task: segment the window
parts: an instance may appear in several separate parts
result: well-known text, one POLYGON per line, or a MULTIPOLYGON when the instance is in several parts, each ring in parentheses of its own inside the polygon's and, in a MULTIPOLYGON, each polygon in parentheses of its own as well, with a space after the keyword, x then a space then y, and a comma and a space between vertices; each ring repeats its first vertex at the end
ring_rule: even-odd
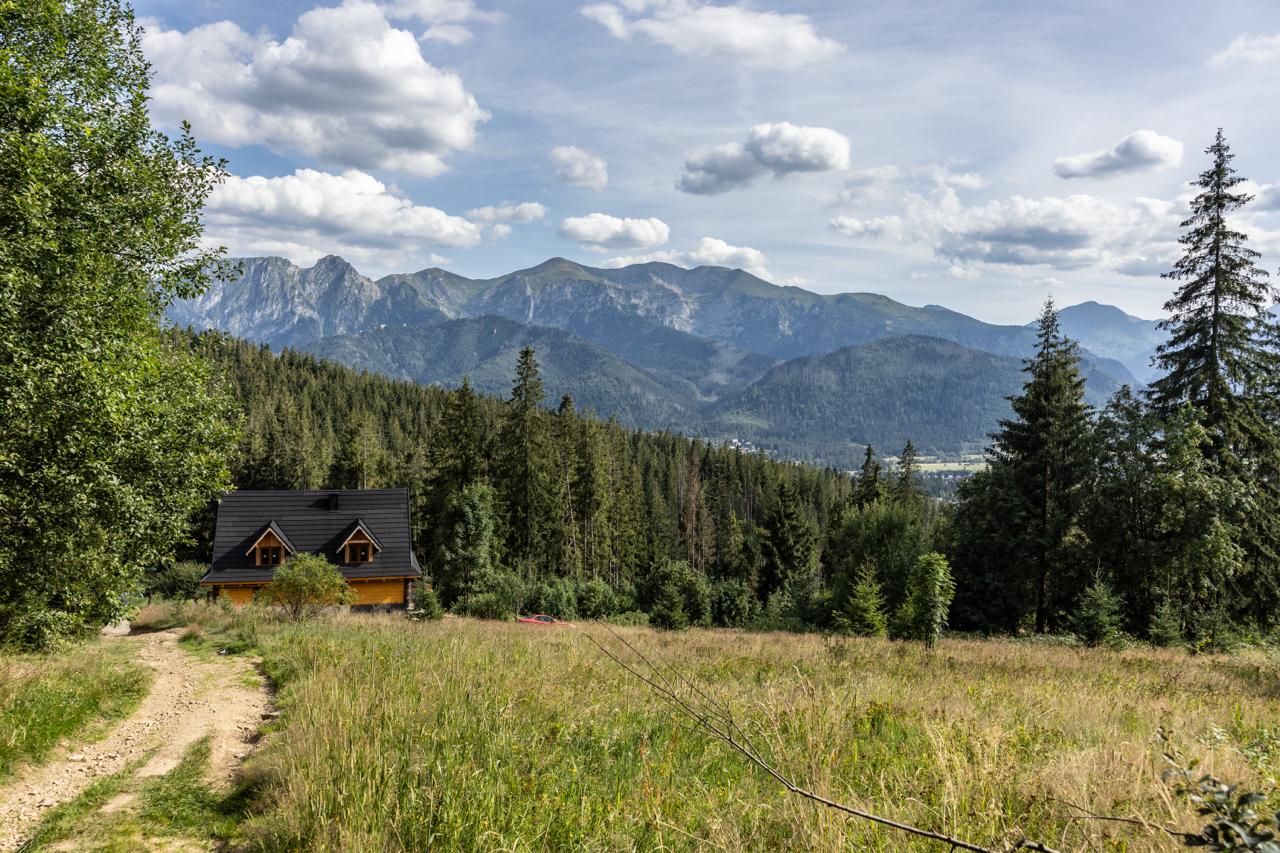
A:
POLYGON ((369 543, 349 543, 347 546, 347 563, 359 563, 371 561, 371 547, 369 543))
POLYGON ((259 555, 258 563, 261 565, 279 565, 282 560, 282 548, 277 546, 264 546, 259 548, 259 555))

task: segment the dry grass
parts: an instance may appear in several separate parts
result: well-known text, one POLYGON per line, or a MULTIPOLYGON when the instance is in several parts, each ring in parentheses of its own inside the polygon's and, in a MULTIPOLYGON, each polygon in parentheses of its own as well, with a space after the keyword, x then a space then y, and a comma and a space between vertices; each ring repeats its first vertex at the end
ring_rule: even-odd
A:
MULTIPOLYGON (((263 813, 244 828, 263 846, 346 850, 715 849, 937 850, 935 846, 855 821, 791 797, 736 755, 697 731, 599 653, 579 632, 466 620, 416 625, 395 618, 343 617, 298 626, 253 621, 254 639, 281 688, 282 721, 251 769, 264 779, 263 813)), ((1167 796, 1152 735, 1161 724, 1174 730, 1183 749, 1224 778, 1259 785, 1280 771, 1280 670, 1270 657, 1192 658, 1181 652, 1087 650, 987 641, 945 640, 932 655, 912 644, 714 631, 669 634, 624 628, 627 638, 648 654, 658 654, 726 700, 775 764, 818 793, 991 846, 1029 836, 1063 849, 1157 850, 1172 846, 1165 837, 1133 826, 1072 820, 1068 801, 1098 812, 1196 826, 1192 811, 1167 796)))

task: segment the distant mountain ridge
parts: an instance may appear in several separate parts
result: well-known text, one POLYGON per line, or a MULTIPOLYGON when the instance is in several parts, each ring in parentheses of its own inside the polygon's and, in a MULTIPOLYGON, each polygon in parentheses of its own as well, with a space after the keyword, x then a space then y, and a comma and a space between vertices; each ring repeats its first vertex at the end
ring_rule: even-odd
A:
MULTIPOLYGON (((711 435, 741 434, 742 418, 729 417, 730 400, 740 414, 750 410, 750 388, 790 360, 826 356, 840 350, 908 336, 924 336, 1013 361, 996 363, 958 359, 999 373, 1004 394, 1016 392, 1019 382, 1009 383, 1007 368, 1032 352, 1035 336, 1031 327, 993 325, 939 306, 911 307, 872 293, 817 294, 799 288, 774 285, 741 270, 648 263, 613 269, 592 268, 561 258, 491 279, 470 279, 436 268, 370 279, 339 257, 329 255, 307 269, 275 257, 241 259, 242 274, 234 280, 216 283, 200 297, 175 303, 167 313, 171 322, 200 329, 212 328, 273 346, 302 349, 358 367, 426 383, 456 384, 467 374, 481 390, 506 393, 516 350, 528 343, 539 350, 551 391, 572 393, 580 404, 636 426, 668 428, 711 435)), ((1127 343, 1121 331, 1095 337, 1102 353, 1085 341, 1085 362, 1093 397, 1136 379, 1121 361, 1146 343, 1127 343)), ((968 445, 985 437, 985 430, 950 437, 922 422, 918 432, 938 435, 942 447, 968 445)), ((1109 306, 1064 308, 1065 324, 1089 326, 1089 315, 1109 306)), ((787 423, 774 418, 768 431, 785 453, 787 423)), ((899 349, 900 357, 924 357, 925 347, 899 349)), ((1115 329, 1128 328, 1111 316, 1115 329)), ((796 423, 796 436, 808 428, 796 423)))

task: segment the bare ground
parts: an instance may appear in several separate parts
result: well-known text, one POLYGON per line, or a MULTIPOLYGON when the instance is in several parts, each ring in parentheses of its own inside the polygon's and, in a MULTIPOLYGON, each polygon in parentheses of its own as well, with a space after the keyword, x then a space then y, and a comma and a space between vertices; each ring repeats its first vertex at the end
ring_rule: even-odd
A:
POLYGON ((268 710, 269 697, 265 688, 258 685, 251 661, 237 657, 200 658, 178 647, 178 629, 136 636, 114 637, 103 642, 139 643, 138 661, 154 670, 151 690, 133 714, 110 730, 104 738, 88 745, 63 744, 48 763, 22 768, 12 780, 0 787, 0 853, 17 850, 50 808, 73 799, 97 779, 116 773, 154 750, 149 759, 137 772, 141 776, 161 775, 176 767, 188 746, 207 734, 211 739, 210 771, 213 783, 226 784, 245 755, 268 710))

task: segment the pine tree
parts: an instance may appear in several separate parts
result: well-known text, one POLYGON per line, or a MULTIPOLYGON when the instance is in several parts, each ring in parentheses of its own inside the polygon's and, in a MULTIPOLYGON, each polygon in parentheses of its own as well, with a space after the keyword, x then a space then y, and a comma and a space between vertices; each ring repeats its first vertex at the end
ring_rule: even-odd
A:
POLYGON ((812 573, 816 570, 817 550, 816 531, 804 515, 795 488, 789 480, 784 479, 779 487, 777 503, 766 521, 764 544, 764 564, 758 592, 761 599, 767 601, 771 594, 812 573))
POLYGON ((1212 475, 1223 478, 1241 510, 1228 519, 1246 556, 1246 570, 1237 581, 1236 610, 1265 624, 1275 618, 1267 603, 1280 595, 1280 439, 1280 421, 1275 393, 1280 383, 1280 331, 1268 310, 1277 297, 1265 271, 1256 266, 1260 254, 1247 246, 1248 236, 1232 228, 1229 219, 1254 199, 1252 195, 1237 190, 1244 181, 1230 165, 1234 158, 1220 128, 1213 144, 1206 149, 1212 161, 1195 184, 1201 191, 1191 203, 1191 216, 1182 223, 1184 254, 1165 276, 1180 283, 1174 297, 1164 306, 1171 316, 1160 325, 1171 337, 1158 351, 1157 364, 1168 373, 1152 385, 1152 400, 1163 415, 1170 416, 1185 402, 1197 409, 1209 439, 1205 449, 1212 475))
POLYGON ((1061 334, 1053 301, 1048 299, 1038 321, 1037 352, 1023 370, 1030 376, 1021 394, 1010 399, 1015 418, 1002 420, 989 453, 991 464, 1008 467, 1019 499, 1019 512, 1004 520, 1008 543, 1008 564, 1029 568, 1037 632, 1049 631, 1059 608, 1069 604, 1079 590, 1066 549, 1067 537, 1078 521, 1091 460, 1089 411, 1084 401, 1084 380, 1080 373, 1078 345, 1061 334))
POLYGON ((884 600, 874 565, 869 562, 864 562, 859 570, 856 581, 843 606, 836 615, 836 621, 841 630, 860 636, 873 637, 884 637, 887 630, 884 600))
POLYGON ((916 450, 909 438, 899 459, 897 474, 891 493, 894 500, 908 504, 918 504, 923 495, 919 481, 919 462, 916 450))
POLYGON ((1078 636, 1089 646, 1111 645, 1117 643, 1121 636, 1121 614, 1123 602, 1104 579, 1096 578, 1092 584, 1083 592, 1071 624, 1078 636))
POLYGON ((879 460, 875 457, 872 445, 867 445, 864 460, 854 488, 853 499, 856 506, 864 507, 874 503, 883 496, 883 483, 881 479, 881 468, 879 460))
POLYGON ((526 346, 520 353, 511 398, 506 404, 499 435, 499 481, 506 523, 506 537, 511 565, 520 567, 527 578, 533 577, 546 561, 546 542, 551 504, 551 474, 548 469, 549 447, 544 414, 541 410, 544 394, 534 350, 526 346))

